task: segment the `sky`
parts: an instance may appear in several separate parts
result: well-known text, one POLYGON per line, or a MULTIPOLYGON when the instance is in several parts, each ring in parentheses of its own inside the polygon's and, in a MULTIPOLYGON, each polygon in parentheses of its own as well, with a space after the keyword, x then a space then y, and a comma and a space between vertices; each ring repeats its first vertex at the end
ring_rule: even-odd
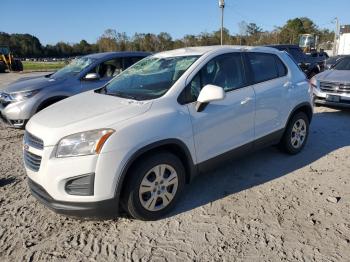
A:
MULTIPOLYGON (((8 33, 28 33, 38 37, 42 44, 54 44, 60 41, 75 43, 83 39, 91 43, 96 42, 98 38, 108 28, 115 29, 119 32, 125 32, 131 37, 135 32, 142 33, 152 33, 169 32, 174 39, 182 38, 185 34, 198 34, 202 32, 211 32, 220 28, 220 12, 217 0, 85 0, 0 0, 0 31, 8 33)), ((322 28, 334 29, 335 25, 331 23, 335 16, 339 18, 341 24, 350 24, 350 0, 226 0, 224 25, 233 34, 239 33, 238 23, 242 21, 253 22, 265 30, 270 30, 277 26, 281 26, 289 19, 297 17, 307 16, 322 28)))

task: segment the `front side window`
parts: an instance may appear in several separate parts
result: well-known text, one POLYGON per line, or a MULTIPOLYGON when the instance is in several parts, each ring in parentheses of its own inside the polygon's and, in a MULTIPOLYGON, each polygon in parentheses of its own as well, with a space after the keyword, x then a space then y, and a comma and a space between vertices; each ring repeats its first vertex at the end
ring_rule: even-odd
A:
POLYGON ((218 56, 207 63, 196 75, 187 86, 182 94, 182 103, 188 103, 196 101, 201 90, 204 86, 210 84, 222 87, 226 92, 228 92, 242 87, 246 85, 244 69, 242 61, 242 57, 240 53, 232 53, 218 56))
POLYGON ((127 69, 115 78, 101 90, 99 92, 104 94, 111 95, 138 100, 145 100, 154 99, 163 96, 183 74, 198 58, 198 56, 159 57, 153 55, 152 57, 148 57, 140 61, 127 69))
POLYGON ((341 60, 334 66, 335 71, 336 70, 350 70, 350 58, 345 58, 341 60))
POLYGON ((111 78, 119 74, 123 71, 122 60, 122 58, 117 58, 109 60, 103 62, 99 64, 93 69, 88 73, 98 73, 101 79, 106 79, 111 78))
POLYGON ((91 65, 95 60, 96 59, 91 58, 84 57, 76 59, 75 59, 70 63, 66 66, 56 72, 49 77, 51 78, 63 78, 76 75, 78 74, 91 65))
POLYGON ((248 56, 248 60, 250 64, 252 72, 254 76, 254 83, 258 83, 270 80, 276 78, 277 78, 281 75, 285 75, 286 73, 286 69, 281 68, 285 65, 281 64, 278 66, 276 63, 276 56, 272 54, 260 53, 250 53, 246 56, 248 56))

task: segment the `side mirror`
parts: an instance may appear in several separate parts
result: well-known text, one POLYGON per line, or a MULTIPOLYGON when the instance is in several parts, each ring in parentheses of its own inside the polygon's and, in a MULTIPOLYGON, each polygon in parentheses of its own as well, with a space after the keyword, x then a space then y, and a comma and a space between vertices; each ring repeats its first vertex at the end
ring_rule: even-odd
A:
POLYGON ((83 79, 87 81, 95 81, 100 79, 100 75, 97 73, 88 73, 83 79))
POLYGON ((196 109, 198 113, 199 112, 203 111, 208 103, 215 101, 223 100, 225 97, 225 92, 223 88, 218 86, 212 85, 209 84, 209 85, 204 86, 199 94, 196 105, 196 109))

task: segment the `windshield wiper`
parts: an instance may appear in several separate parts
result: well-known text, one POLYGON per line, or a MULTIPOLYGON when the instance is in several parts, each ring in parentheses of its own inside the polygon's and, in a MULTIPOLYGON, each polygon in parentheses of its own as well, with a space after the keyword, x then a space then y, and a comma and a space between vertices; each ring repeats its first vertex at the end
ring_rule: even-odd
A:
POLYGON ((132 95, 121 92, 115 92, 113 93, 106 93, 109 95, 117 96, 123 98, 131 99, 134 100, 138 100, 137 97, 132 95))

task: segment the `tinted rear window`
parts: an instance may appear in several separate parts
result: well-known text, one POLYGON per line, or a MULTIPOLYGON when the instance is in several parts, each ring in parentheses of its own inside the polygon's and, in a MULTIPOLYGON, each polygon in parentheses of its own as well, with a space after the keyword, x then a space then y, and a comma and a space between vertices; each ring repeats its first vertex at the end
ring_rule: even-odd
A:
POLYGON ((275 55, 262 53, 250 53, 248 54, 248 58, 254 77, 254 82, 257 83, 270 80, 279 77, 279 73, 277 69, 276 64, 275 55))

